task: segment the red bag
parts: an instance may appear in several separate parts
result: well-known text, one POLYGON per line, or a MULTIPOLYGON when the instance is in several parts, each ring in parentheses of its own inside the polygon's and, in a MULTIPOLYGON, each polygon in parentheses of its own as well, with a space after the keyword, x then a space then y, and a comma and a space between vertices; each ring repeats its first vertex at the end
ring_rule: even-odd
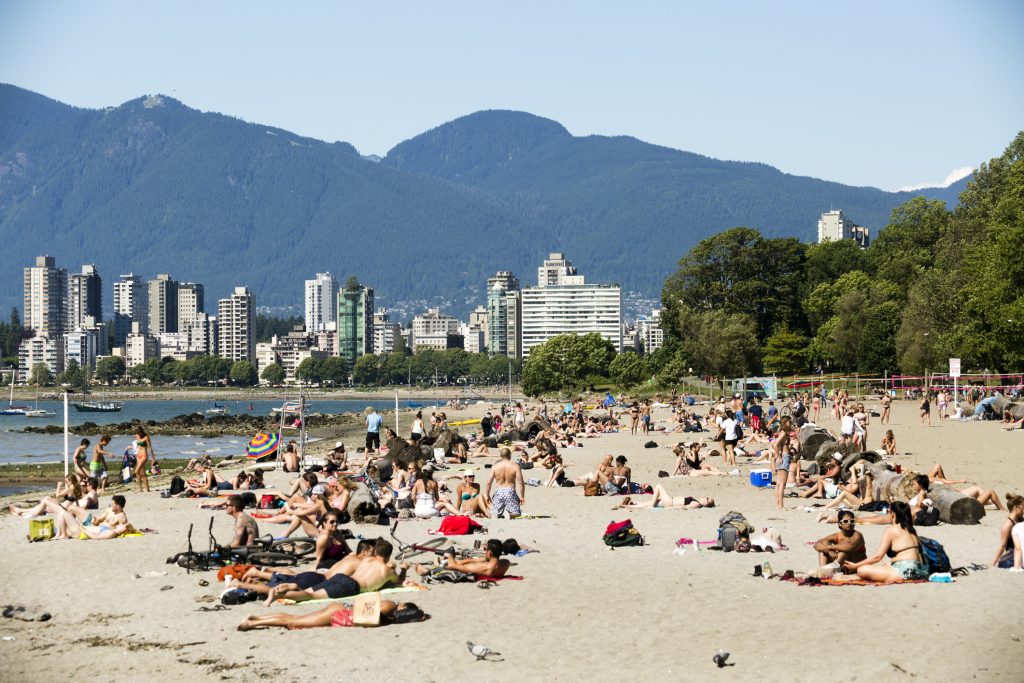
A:
POLYGON ((632 526, 632 520, 628 519, 623 521, 610 523, 607 528, 604 535, 607 536, 615 534, 621 530, 632 526))
POLYGON ((483 527, 469 516, 448 516, 443 519, 440 527, 438 533, 448 536, 453 535, 465 535, 473 533, 476 530, 483 527))

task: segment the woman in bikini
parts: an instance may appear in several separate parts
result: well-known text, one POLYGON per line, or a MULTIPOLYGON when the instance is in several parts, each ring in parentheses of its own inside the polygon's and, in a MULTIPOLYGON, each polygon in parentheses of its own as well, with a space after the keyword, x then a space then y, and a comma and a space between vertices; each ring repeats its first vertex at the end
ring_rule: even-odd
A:
POLYGON ((137 462, 134 471, 138 486, 138 492, 149 492, 150 488, 146 471, 146 463, 152 457, 155 463, 155 453, 152 446, 151 439, 146 433, 142 427, 138 426, 135 431, 136 441, 135 440, 137 462))
POLYGON ((891 401, 893 401, 887 391, 882 397, 881 402, 882 412, 880 420, 880 424, 886 424, 890 422, 891 401))
POLYGON ((424 519, 440 515, 443 509, 451 514, 458 514, 458 510, 447 501, 440 498, 438 483, 433 480, 433 470, 426 469, 421 472, 421 476, 412 487, 411 495, 414 502, 414 514, 417 518, 424 519))
POLYGON ((881 454, 891 456, 896 455, 896 446, 895 437, 893 431, 890 429, 885 432, 881 444, 881 454))
POLYGON ((880 583, 892 583, 900 581, 928 579, 929 569, 920 551, 920 541, 915 530, 909 505, 900 500, 892 504, 889 514, 890 525, 885 531, 877 551, 874 555, 859 562, 844 561, 843 566, 846 571, 856 571, 856 576, 863 580, 880 583), (891 559, 891 565, 879 564, 886 555, 891 559))
POLYGON ((629 496, 624 497, 621 504, 612 509, 622 508, 627 509, 652 508, 673 509, 695 509, 715 506, 715 500, 710 497, 674 497, 660 484, 655 486, 652 499, 646 502, 633 502, 629 496))
POLYGON ((327 569, 351 553, 351 550, 347 544, 346 539, 340 528, 340 512, 336 510, 330 510, 323 516, 320 526, 320 531, 316 539, 316 549, 315 553, 317 569, 327 569))
POLYGON ((1024 496, 1012 493, 1006 493, 1006 504, 1009 514, 1008 518, 1003 521, 1000 530, 1000 544, 992 564, 996 567, 1008 569, 1014 567, 1020 568, 1021 547, 1018 543, 1019 537, 1024 535, 1024 496), (1015 534, 1013 533, 1016 529, 1020 530, 1015 534))
POLYGON ((922 425, 928 424, 926 425, 931 428, 930 405, 930 397, 928 392, 926 389, 923 393, 923 398, 919 407, 920 409, 920 420, 922 425))
POLYGON ((475 471, 465 469, 462 473, 463 478, 457 487, 455 493, 460 513, 465 514, 471 514, 482 517, 490 517, 490 509, 484 497, 480 495, 480 485, 475 482, 475 471))
POLYGON ((691 477, 710 476, 728 476, 726 473, 709 464, 700 454, 702 444, 698 442, 691 442, 688 447, 683 444, 678 444, 673 448, 673 452, 677 457, 676 467, 672 476, 687 476, 691 477))
POLYGON ((771 448, 772 466, 776 479, 775 498, 777 510, 785 509, 784 501, 791 462, 790 436, 789 431, 781 430, 778 438, 771 448))

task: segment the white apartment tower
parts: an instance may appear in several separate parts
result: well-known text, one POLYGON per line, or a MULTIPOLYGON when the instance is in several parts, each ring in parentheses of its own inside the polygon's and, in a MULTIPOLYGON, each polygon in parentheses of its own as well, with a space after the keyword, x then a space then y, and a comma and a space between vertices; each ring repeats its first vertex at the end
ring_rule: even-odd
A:
POLYGON ((834 210, 822 214, 818 222, 818 243, 848 239, 854 240, 862 249, 867 248, 870 243, 870 229, 856 224, 844 215, 841 210, 834 210))
POLYGON ((54 258, 50 256, 38 256, 35 262, 35 266, 24 268, 24 298, 23 325, 38 336, 57 339, 67 330, 67 289, 68 283, 67 270, 56 267, 54 258))
POLYGON ((140 276, 129 273, 120 276, 114 285, 114 345, 119 347, 124 346, 126 337, 131 333, 133 323, 139 323, 142 332, 148 331, 148 309, 146 305, 146 290, 140 276))
POLYGON ((255 362, 255 302, 254 297, 245 286, 235 288, 231 296, 218 301, 218 356, 234 361, 244 360, 255 362))
POLYGON ((329 273, 317 273, 314 279, 305 281, 305 330, 311 334, 327 331, 335 328, 336 316, 336 300, 339 289, 339 284, 337 279, 329 273))
POLYGON ((561 253, 553 253, 539 270, 539 283, 537 287, 527 287, 522 290, 521 347, 523 356, 528 355, 530 349, 560 334, 580 334, 597 333, 612 343, 617 352, 622 352, 622 318, 621 291, 618 285, 586 284, 584 278, 561 253))
POLYGON ((204 288, 202 284, 187 282, 189 283, 177 283, 177 320, 179 332, 188 332, 197 322, 198 315, 205 312, 204 288))

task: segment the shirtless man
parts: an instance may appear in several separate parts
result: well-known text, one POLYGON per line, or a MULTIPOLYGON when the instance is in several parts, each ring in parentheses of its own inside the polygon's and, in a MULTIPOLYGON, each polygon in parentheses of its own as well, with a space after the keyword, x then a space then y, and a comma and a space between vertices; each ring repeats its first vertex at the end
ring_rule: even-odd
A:
POLYGON ((352 571, 351 575, 335 570, 337 566, 343 564, 344 560, 333 567, 324 581, 304 590, 289 589, 293 584, 282 584, 270 590, 266 603, 270 605, 279 597, 299 602, 321 599, 335 599, 353 596, 360 593, 376 591, 389 584, 402 585, 408 565, 404 563, 399 573, 395 573, 395 564, 389 561, 393 547, 391 543, 379 538, 375 543, 373 554, 359 561, 352 571))
MULTIPOLYGON (((475 558, 457 559, 453 551, 447 552, 445 567, 480 577, 491 578, 500 578, 505 575, 511 564, 509 560, 500 559, 504 552, 502 542, 497 539, 489 539, 486 544, 484 558, 475 558)), ((414 570, 421 576, 429 573, 434 567, 418 565, 414 570)))
POLYGON ((351 576, 363 560, 373 556, 375 545, 374 541, 364 539, 359 541, 355 552, 338 561, 327 570, 321 572, 315 571, 304 571, 298 572, 284 568, 276 568, 273 572, 254 567, 247 570, 240 581, 229 582, 229 587, 245 589, 265 595, 269 594, 276 586, 286 590, 304 590, 321 583, 336 574, 341 573, 351 576))
POLYGON ((252 517, 244 512, 244 504, 240 496, 235 495, 228 497, 225 511, 235 519, 234 532, 230 547, 234 548, 243 547, 252 544, 259 535, 257 523, 252 517))
POLYGON ((53 516, 56 529, 54 540, 75 538, 101 540, 115 538, 131 530, 124 509, 127 499, 122 495, 114 495, 109 509, 94 518, 87 511, 72 504, 67 510, 48 497, 41 504, 45 511, 53 516))
POLYGON ((844 562, 859 562, 866 559, 866 549, 864 537, 860 532, 855 530, 855 516, 851 510, 841 510, 838 515, 839 531, 823 538, 814 544, 814 549, 819 553, 819 565, 835 563, 842 567, 844 562))
POLYGON ((500 518, 505 511, 511 519, 521 516, 521 506, 525 504, 525 484, 520 466, 511 460, 511 451, 503 446, 499 453, 500 459, 491 469, 486 484, 484 495, 492 507, 492 514, 494 518, 500 518), (492 485, 496 487, 493 499, 491 495, 492 485))

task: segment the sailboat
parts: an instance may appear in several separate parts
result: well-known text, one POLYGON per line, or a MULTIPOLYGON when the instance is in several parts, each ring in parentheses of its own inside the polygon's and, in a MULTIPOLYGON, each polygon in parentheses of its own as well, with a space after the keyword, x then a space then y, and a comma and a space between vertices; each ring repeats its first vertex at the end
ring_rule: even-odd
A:
POLYGON ((53 417, 57 416, 55 412, 39 408, 38 403, 39 386, 37 382, 37 388, 35 400, 35 408, 26 410, 23 412, 26 417, 40 418, 53 417))
POLYGON ((25 416, 27 408, 24 406, 15 406, 13 403, 13 396, 16 372, 12 366, 12 372, 9 403, 7 407, 0 410, 0 416, 25 416))
POLYGON ((225 405, 219 405, 215 400, 212 408, 206 410, 206 414, 214 416, 219 415, 227 415, 229 411, 228 407, 225 405))

